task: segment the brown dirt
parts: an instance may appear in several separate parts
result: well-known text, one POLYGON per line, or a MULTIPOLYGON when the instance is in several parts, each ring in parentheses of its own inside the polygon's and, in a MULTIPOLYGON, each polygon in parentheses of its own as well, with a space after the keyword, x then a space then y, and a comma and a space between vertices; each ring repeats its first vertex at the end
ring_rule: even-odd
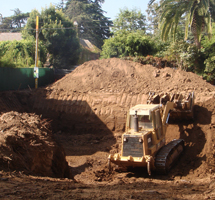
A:
POLYGON ((65 154, 64 150, 61 145, 57 144, 52 135, 50 128, 50 124, 47 120, 43 120, 37 115, 29 113, 20 113, 16 111, 11 111, 2 114, 0 118, 0 160, 1 168, 5 171, 14 171, 12 170, 20 171, 26 174, 31 174, 41 176, 45 176, 65 178, 72 178, 71 172, 67 162, 65 159, 65 154))
POLYGON ((59 90, 70 92, 78 92, 87 93, 91 92, 104 93, 117 93, 124 92, 130 94, 147 94, 151 91, 158 92, 189 92, 194 91, 196 95, 196 101, 201 102, 209 98, 214 95, 215 95, 214 86, 208 83, 199 76, 190 72, 187 72, 170 68, 158 69, 149 65, 143 65, 130 61, 121 60, 116 58, 111 59, 90 61, 91 62, 86 62, 74 70, 72 74, 69 74, 61 80, 50 86, 50 89, 59 90))
POLYGON ((57 82, 45 88, 29 91, 4 93, 0 94, 0 110, 1 114, 0 129, 4 131, 7 126, 7 135, 13 135, 13 142, 5 145, 5 132, 1 132, 1 146, 6 146, 7 152, 0 149, 1 157, 8 157, 6 160, 12 157, 19 168, 11 164, 3 167, 0 176, 1 194, 0 198, 7 199, 21 198, 26 199, 36 199, 40 198, 51 199, 149 199, 215 199, 215 142, 215 88, 195 74, 169 68, 158 69, 149 65, 143 65, 127 60, 113 59, 99 60, 86 62, 57 82), (145 103, 149 91, 162 92, 180 92, 185 93, 195 91, 196 105, 194 111, 195 119, 194 123, 179 122, 169 125, 166 136, 167 142, 179 137, 185 140, 185 151, 175 166, 168 175, 164 176, 154 174, 150 178, 144 169, 127 172, 121 172, 116 169, 109 174, 106 166, 108 154, 119 151, 121 136, 125 128, 126 113, 129 107, 139 103, 145 103), (52 143, 57 148, 61 148, 58 143, 62 146, 64 150, 60 150, 62 157, 65 150, 66 160, 62 160, 64 168, 68 170, 65 163, 67 161, 75 180, 50 178, 57 175, 54 170, 48 171, 41 174, 35 173, 33 166, 53 168, 49 160, 44 163, 44 157, 39 154, 41 150, 31 146, 41 142, 46 154, 53 151, 52 143), (27 135, 34 138, 35 143, 28 139, 27 135), (11 144, 19 145, 19 148, 13 148, 11 144), (36 159, 33 163, 31 157, 36 159), (41 156, 43 160, 37 158, 41 156))

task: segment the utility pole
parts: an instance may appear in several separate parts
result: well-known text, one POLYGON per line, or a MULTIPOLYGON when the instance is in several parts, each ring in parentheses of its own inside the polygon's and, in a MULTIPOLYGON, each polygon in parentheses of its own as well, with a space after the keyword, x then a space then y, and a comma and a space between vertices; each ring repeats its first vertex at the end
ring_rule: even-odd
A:
POLYGON ((35 84, 35 88, 38 88, 38 81, 39 75, 38 60, 38 44, 39 40, 38 42, 39 38, 39 18, 37 15, 36 20, 36 41, 35 56, 35 63, 34 72, 35 84))

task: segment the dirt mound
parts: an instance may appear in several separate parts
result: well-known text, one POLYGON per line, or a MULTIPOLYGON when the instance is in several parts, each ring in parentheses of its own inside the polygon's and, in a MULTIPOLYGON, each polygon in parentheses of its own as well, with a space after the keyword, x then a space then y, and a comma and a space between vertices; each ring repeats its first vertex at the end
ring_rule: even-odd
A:
POLYGON ((127 111, 131 106, 145 103, 149 92, 152 91, 159 93, 166 92, 177 92, 186 93, 194 91, 195 95, 195 102, 201 102, 206 101, 215 95, 214 86, 208 83, 196 74, 186 72, 169 68, 158 69, 150 65, 143 65, 130 61, 114 58, 112 59, 96 60, 87 62, 77 68, 71 73, 67 75, 63 78, 45 89, 40 89, 36 91, 31 101, 34 110, 44 114, 48 117, 51 116, 56 119, 56 123, 65 124, 66 122, 77 131, 77 127, 85 129, 89 129, 85 125, 93 124, 91 115, 95 115, 112 131, 124 131, 125 127, 125 122, 127 111), (84 119, 87 120, 83 122, 76 119, 84 119), (73 113, 73 118, 71 118, 71 113, 73 113))
POLYGON ((196 95, 196 101, 202 101, 211 97, 211 95, 215 95, 214 86, 208 83, 199 76, 193 73, 169 68, 158 69, 150 65, 144 65, 130 61, 123 60, 115 58, 107 59, 90 61, 85 63, 78 67, 71 73, 51 86, 50 89, 55 90, 59 90, 71 92, 81 92, 85 93, 90 92, 107 93, 117 93, 122 92, 134 94, 147 94, 151 91, 158 92, 189 92, 194 91, 196 95))
POLYGON ((53 139, 52 134, 49 123, 45 120, 41 120, 40 117, 34 114, 24 113, 20 113, 11 111, 6 113, 5 113, 0 116, 0 157, 1 169, 7 170, 14 170, 23 171, 26 173, 43 176, 58 177, 71 177, 70 170, 67 163, 65 159, 65 154, 63 148, 58 145, 53 139))

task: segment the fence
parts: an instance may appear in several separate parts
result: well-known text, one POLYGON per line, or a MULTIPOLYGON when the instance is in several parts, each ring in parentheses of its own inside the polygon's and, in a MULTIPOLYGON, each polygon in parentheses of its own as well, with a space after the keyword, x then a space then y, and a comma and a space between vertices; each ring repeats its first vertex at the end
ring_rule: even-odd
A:
MULTIPOLYGON (((15 90, 25 89, 30 87, 31 88, 35 88, 35 80, 33 76, 33 68, 0 68, 0 91, 15 90)), ((49 68, 39 68, 39 72, 38 87, 46 86, 47 85, 53 83, 55 79, 54 74, 54 70, 49 68)))

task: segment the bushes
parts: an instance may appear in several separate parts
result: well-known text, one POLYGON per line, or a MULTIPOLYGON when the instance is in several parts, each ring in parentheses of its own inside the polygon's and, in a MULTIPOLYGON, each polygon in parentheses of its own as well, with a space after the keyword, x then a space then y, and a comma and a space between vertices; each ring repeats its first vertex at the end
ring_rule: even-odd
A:
POLYGON ((173 61, 176 63, 177 67, 185 71, 190 71, 198 73, 203 73, 204 65, 203 56, 202 52, 198 50, 194 44, 191 44, 183 40, 179 40, 179 41, 171 43, 165 52, 163 52, 163 55, 165 59, 169 61, 173 61))
POLYGON ((206 80, 210 82, 214 82, 215 78, 215 43, 212 44, 212 45, 206 48, 205 47, 205 52, 206 58, 204 62, 205 66, 206 66, 204 71, 204 75, 203 75, 206 80))
MULTIPOLYGON (((18 41, 14 40, 15 41, 8 41, 0 42, 0 67, 12 67, 25 68, 34 66, 35 62, 34 60, 35 54, 35 41, 25 40, 18 41)), ((40 61, 39 63, 40 67, 42 66, 46 59, 46 51, 44 47, 40 44, 39 53, 40 57, 40 61)))
POLYGON ((153 54, 155 51, 155 46, 153 42, 150 38, 150 37, 144 34, 143 31, 128 31, 122 30, 124 31, 118 31, 116 34, 115 32, 112 38, 105 40, 103 47, 102 46, 101 58, 123 57, 130 56, 145 56, 149 54, 153 54))
POLYGON ((124 57, 123 59, 127 60, 131 60, 135 62, 141 63, 141 64, 145 65, 149 64, 152 65, 157 68, 172 67, 170 68, 176 67, 174 68, 178 67, 175 61, 169 61, 164 58, 160 57, 156 57, 149 55, 145 56, 141 56, 131 57, 124 57))

